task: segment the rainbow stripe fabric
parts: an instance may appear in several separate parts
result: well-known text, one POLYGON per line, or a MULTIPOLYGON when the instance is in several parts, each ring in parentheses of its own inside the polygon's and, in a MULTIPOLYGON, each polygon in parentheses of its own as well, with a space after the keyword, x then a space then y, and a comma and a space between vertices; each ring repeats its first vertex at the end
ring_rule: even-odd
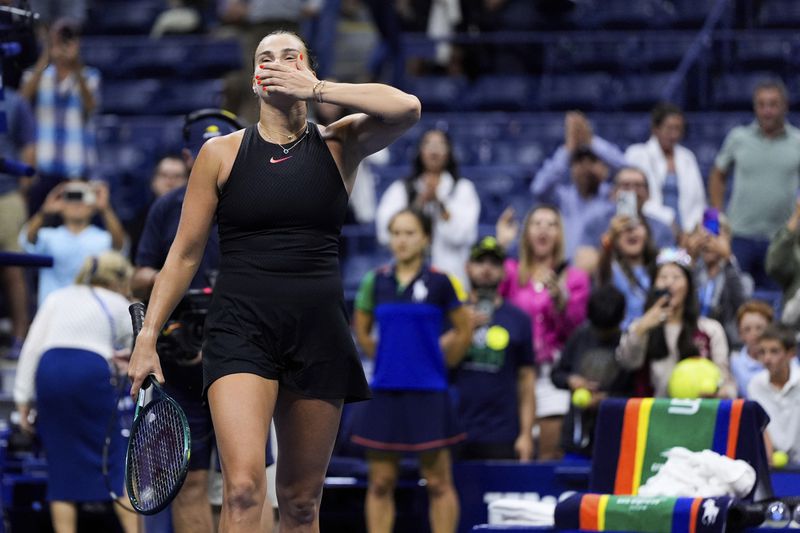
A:
POLYGON ((725 529, 728 509, 733 501, 728 497, 714 498, 679 498, 657 497, 652 498, 590 494, 575 494, 558 503, 555 513, 555 529, 565 530, 633 532, 646 533, 722 533, 725 529))
POLYGON ((639 489, 665 462, 662 452, 678 445, 693 451, 711 450, 728 457, 747 460, 756 469, 760 482, 769 483, 766 466, 766 457, 761 433, 769 419, 758 403, 741 400, 724 400, 712 399, 690 400, 639 398, 626 400, 609 400, 602 403, 598 419, 590 487, 593 492, 620 495, 636 495, 639 489))

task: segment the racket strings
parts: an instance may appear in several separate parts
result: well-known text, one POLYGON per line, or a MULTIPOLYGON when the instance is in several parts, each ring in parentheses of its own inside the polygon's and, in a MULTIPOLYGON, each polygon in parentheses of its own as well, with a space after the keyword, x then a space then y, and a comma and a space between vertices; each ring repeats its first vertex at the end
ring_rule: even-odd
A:
POLYGON ((132 492, 141 509, 145 511, 155 509, 171 496, 176 487, 181 483, 185 458, 184 425, 182 416, 177 407, 168 401, 159 401, 143 413, 137 429, 131 437, 131 454, 130 475, 132 492))

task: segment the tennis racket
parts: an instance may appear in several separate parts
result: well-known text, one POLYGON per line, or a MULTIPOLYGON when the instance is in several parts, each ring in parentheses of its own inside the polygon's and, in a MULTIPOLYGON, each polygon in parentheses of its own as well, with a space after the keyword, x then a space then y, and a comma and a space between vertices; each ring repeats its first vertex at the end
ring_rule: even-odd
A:
MULTIPOLYGON (((189 425, 184 411, 162 388, 152 375, 146 378, 139 392, 126 455, 125 479, 128 496, 133 507, 139 514, 150 515, 160 512, 169 504, 179 491, 187 474, 190 455, 191 441, 189 425)), ((143 303, 133 303, 129 309, 133 323, 134 343, 143 324, 145 307, 143 303)))

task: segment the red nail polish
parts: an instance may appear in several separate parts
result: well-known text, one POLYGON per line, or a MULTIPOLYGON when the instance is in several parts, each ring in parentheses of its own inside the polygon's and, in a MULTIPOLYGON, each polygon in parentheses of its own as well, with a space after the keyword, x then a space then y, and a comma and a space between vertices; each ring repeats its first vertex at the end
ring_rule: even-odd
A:
POLYGON ((303 55, 301 52, 299 55, 300 60, 303 60, 303 55))
POLYGON ((260 76, 255 76, 256 81, 257 80, 260 80, 261 79, 260 76))

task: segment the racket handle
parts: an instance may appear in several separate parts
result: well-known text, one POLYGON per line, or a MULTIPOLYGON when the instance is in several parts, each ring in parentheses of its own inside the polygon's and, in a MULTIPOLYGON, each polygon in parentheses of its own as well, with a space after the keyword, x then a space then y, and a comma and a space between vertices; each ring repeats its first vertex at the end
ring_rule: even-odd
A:
POLYGON ((140 302, 135 302, 129 306, 129 312, 131 317, 133 329, 133 339, 135 343, 137 337, 143 326, 144 319, 145 313, 145 305, 140 302))

